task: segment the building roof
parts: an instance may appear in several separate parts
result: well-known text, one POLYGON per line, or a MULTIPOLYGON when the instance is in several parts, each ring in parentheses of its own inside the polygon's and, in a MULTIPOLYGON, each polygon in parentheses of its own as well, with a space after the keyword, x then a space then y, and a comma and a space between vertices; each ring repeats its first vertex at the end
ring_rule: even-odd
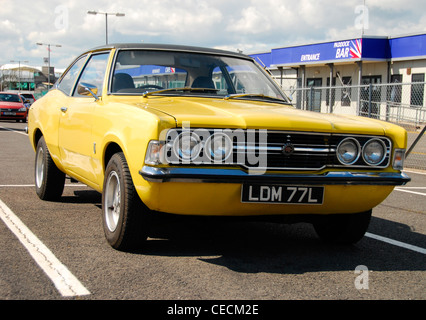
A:
POLYGON ((27 66, 29 65, 20 64, 22 65, 16 64, 5 64, 0 67, 0 70, 4 71, 5 70, 18 70, 32 72, 41 72, 42 68, 41 67, 27 66))

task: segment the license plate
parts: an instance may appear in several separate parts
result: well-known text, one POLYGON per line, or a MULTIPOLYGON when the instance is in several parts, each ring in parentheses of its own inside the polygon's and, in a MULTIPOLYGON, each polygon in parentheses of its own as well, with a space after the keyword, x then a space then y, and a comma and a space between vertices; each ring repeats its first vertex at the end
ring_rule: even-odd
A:
POLYGON ((8 116, 14 116, 17 114, 14 112, 3 112, 3 115, 8 116))
POLYGON ((324 187, 320 186, 305 186, 283 185, 270 185, 248 184, 243 184, 242 189, 242 196, 241 201, 247 203, 259 203, 304 204, 319 205, 323 203, 324 187))

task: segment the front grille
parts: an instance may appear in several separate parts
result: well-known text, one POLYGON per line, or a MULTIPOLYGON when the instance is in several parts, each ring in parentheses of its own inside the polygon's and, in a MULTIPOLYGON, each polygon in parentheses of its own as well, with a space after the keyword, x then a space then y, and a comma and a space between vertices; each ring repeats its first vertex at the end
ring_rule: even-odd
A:
POLYGON ((195 157, 185 161, 178 156, 178 152, 173 152, 176 139, 183 133, 183 129, 170 129, 166 141, 166 156, 168 164, 191 165, 238 165, 248 169, 277 170, 320 170, 327 167, 354 168, 383 168, 389 166, 391 151, 391 142, 388 138, 375 136, 305 132, 257 130, 203 129, 192 129, 187 131, 188 137, 195 137, 192 142, 201 146, 195 157), (231 155, 222 161, 212 161, 205 149, 209 138, 217 133, 228 136, 232 149, 231 155), (363 146, 371 139, 378 139, 383 142, 386 149, 384 159, 377 166, 368 165, 361 155, 363 146), (347 138, 355 139, 359 145, 359 156, 357 160, 349 165, 342 164, 337 157, 336 152, 340 143, 347 138))
POLYGON ((310 133, 304 134, 292 132, 273 132, 267 131, 267 144, 257 143, 248 143, 247 147, 252 153, 254 150, 254 158, 258 157, 260 162, 253 165, 254 164, 246 160, 244 164, 237 160, 240 153, 248 151, 243 148, 234 145, 234 160, 245 167, 250 168, 258 167, 259 163, 261 165, 261 158, 266 159, 266 169, 271 170, 288 170, 292 169, 301 170, 318 170, 333 164, 337 144, 333 143, 330 134, 320 134, 310 133), (286 147, 291 151, 285 152, 286 147))
MULTIPOLYGON (((260 167, 260 169, 275 170, 319 170, 328 167, 349 167, 341 164, 337 158, 336 153, 337 147, 342 140, 348 137, 353 137, 359 142, 361 147, 369 140, 373 138, 372 136, 352 135, 340 135, 316 133, 283 132, 267 131, 267 144, 258 143, 249 145, 245 147, 255 151, 255 157, 259 157, 259 159, 263 156, 266 161, 266 167, 260 167), (284 150, 288 145, 293 151, 287 154, 284 150)), ((238 163, 247 168, 254 168, 259 166, 259 163, 249 163, 249 160, 242 163, 238 159, 237 155, 248 151, 243 148, 239 147, 234 144, 234 163, 238 163)), ((384 142, 387 148, 385 160, 378 166, 374 166, 374 168, 383 167, 387 167, 389 165, 391 149, 391 144, 389 139, 382 137, 374 137, 378 138, 384 142)), ((350 167, 356 167, 373 168, 363 161, 362 156, 350 167)))
POLYGON ((14 108, 0 108, 0 112, 26 112, 24 111, 17 111, 20 109, 14 108))

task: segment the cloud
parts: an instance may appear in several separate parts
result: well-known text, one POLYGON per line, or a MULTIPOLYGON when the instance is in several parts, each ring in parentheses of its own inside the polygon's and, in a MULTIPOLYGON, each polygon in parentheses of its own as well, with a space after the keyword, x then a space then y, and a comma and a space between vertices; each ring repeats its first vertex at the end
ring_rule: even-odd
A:
POLYGON ((204 36, 209 33, 222 23, 222 13, 206 1, 186 1, 180 2, 178 7, 175 1, 141 1, 128 13, 123 21, 115 21, 115 26, 118 26, 117 33, 121 36, 131 38, 135 38, 137 42, 143 41, 145 42, 158 39, 171 41, 202 41, 204 36))
POLYGON ((246 34, 257 34, 266 32, 270 31, 272 26, 269 18, 266 14, 254 7, 249 7, 242 10, 242 16, 234 23, 228 26, 227 30, 231 32, 240 32, 246 34))
MULTIPOLYGON (((61 48, 52 48, 51 57, 52 64, 59 68, 65 68, 81 51, 105 44, 105 15, 87 15, 88 10, 125 13, 125 17, 108 16, 108 42, 139 42, 167 43, 213 47, 232 50, 242 50, 246 53, 266 51, 277 47, 357 37, 361 35, 361 29, 355 25, 360 13, 356 11, 357 6, 363 6, 364 1, 341 0, 337 2, 333 0, 302 0, 298 1, 288 0, 217 0, 213 1, 201 0, 94 0, 90 2, 83 0, 0 0, 0 46, 0 65, 16 59, 29 60, 32 65, 42 65, 47 49, 36 45, 37 42, 61 44, 61 48)), ((368 28, 365 33, 371 35, 395 35, 426 31, 426 12, 419 9, 424 7, 424 0, 391 0, 387 1, 367 0, 365 9, 368 13, 368 28)))

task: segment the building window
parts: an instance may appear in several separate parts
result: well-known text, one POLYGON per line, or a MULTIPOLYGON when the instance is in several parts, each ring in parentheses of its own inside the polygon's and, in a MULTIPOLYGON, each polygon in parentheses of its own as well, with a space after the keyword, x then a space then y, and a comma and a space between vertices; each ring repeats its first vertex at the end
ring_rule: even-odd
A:
POLYGON ((315 111, 320 112, 321 110, 321 89, 315 89, 315 87, 321 87, 322 85, 322 79, 320 78, 309 78, 311 79, 307 79, 307 86, 311 89, 306 91, 307 110, 315 111))
POLYGON ((423 106, 424 94, 424 74, 412 74, 412 83, 417 82, 423 82, 420 84, 412 84, 411 88, 411 92, 410 105, 413 106, 423 106))
POLYGON ((387 100, 390 106, 395 106, 400 104, 401 103, 402 91, 402 85, 400 85, 402 82, 402 75, 398 74, 393 74, 395 75, 391 75, 390 84, 388 87, 387 94, 387 100))
POLYGON ((362 84, 365 86, 361 88, 361 115, 375 118, 379 118, 380 105, 381 97, 381 87, 374 85, 376 84, 380 84, 382 83, 380 74, 376 76, 362 76, 362 84), (370 94, 370 87, 371 89, 371 97, 370 94), (370 103, 370 97, 371 99, 371 106, 370 103))
MULTIPOLYGON (((328 89, 330 86, 330 77, 328 77, 327 80, 326 98, 326 105, 329 106, 330 104, 330 89, 328 89)), ((333 87, 331 90, 331 105, 333 106, 335 102, 335 90, 333 87)), ((337 78, 333 77, 333 81, 332 86, 335 87, 336 85, 336 79, 337 78)))
POLYGON ((350 77, 342 77, 341 80, 342 84, 341 101, 341 105, 344 106, 350 106, 351 104, 351 90, 352 90, 350 86, 352 81, 352 78, 350 77))

